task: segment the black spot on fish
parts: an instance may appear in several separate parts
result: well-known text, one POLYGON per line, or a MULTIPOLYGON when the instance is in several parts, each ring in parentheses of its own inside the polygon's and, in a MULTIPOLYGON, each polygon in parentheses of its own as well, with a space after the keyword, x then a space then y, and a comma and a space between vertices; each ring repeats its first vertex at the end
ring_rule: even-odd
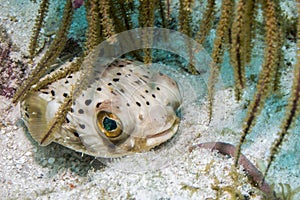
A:
POLYGON ((160 90, 160 88, 158 87, 155 88, 158 90, 160 90))
POLYGON ((131 72, 133 72, 133 70, 131 69, 128 70, 131 72))
POLYGON ((79 124, 80 128, 85 129, 85 125, 83 124, 79 124))
POLYGON ((121 87, 120 92, 125 93, 125 92, 121 87))
POLYGON ((69 123, 70 122, 68 118, 66 116, 66 123, 69 123))
POLYGON ((149 77, 147 75, 143 75, 143 77, 149 79, 149 77))
POLYGON ((79 109, 78 112, 79 114, 83 114, 85 112, 81 109, 79 109))
POLYGON ((101 91, 102 89, 103 88, 99 87, 98 86, 97 91, 101 91))
POLYGON ((142 83, 142 81, 141 80, 137 80, 133 82, 137 83, 135 84, 141 85, 142 83))
POLYGON ((110 92, 116 96, 118 95, 113 91, 110 92))
POLYGON ((129 108, 130 104, 129 103, 126 104, 129 108))
POLYGON ((55 96, 55 92, 56 91, 52 90, 50 91, 52 96, 55 96))
POLYGON ((77 132, 73 132, 73 133, 75 137, 79 137, 79 134, 77 132))
POLYGON ((149 91, 147 90, 145 90, 145 93, 149 93, 149 91))
POLYGON ((138 102, 136 102, 136 105, 140 107, 141 107, 141 104, 138 102))
POLYGON ((66 79, 65 84, 68 84, 70 82, 67 80, 66 79))
POLYGON ((156 98, 155 94, 152 94, 152 97, 155 98, 156 98))
POLYGON ((71 113, 74 113, 74 109, 72 108, 70 109, 71 113))
POLYGON ((145 96, 141 95, 140 96, 145 99, 145 96))
POLYGON ((50 94, 48 92, 44 91, 41 92, 44 94, 50 94))
POLYGON ((114 78, 113 80, 114 82, 118 82, 119 80, 119 78, 114 78))
POLYGON ((101 104, 101 102, 99 102, 96 104, 96 108, 100 108, 99 107, 101 104))
POLYGON ((25 111, 25 115, 28 119, 29 118, 29 114, 26 112, 25 111))
POLYGON ((148 82, 142 78, 139 79, 146 83, 148 82))
POLYGON ((90 99, 89 99, 85 101, 85 105, 87 106, 91 104, 92 100, 90 99))
POLYGON ((113 84, 111 83, 106 84, 109 86, 110 86, 113 84))
POLYGON ((150 105, 151 104, 147 101, 146 100, 146 105, 150 105))
POLYGON ((72 78, 72 75, 70 75, 66 78, 72 78))
POLYGON ((123 75, 119 72, 115 73, 120 76, 123 75))
POLYGON ((63 95, 65 98, 69 95, 67 93, 63 93, 63 95))

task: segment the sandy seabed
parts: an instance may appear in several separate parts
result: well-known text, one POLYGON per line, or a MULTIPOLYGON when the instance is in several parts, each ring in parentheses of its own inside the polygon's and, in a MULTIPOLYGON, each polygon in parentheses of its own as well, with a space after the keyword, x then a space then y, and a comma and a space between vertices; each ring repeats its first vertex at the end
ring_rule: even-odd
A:
MULTIPOLYGON (((182 108, 180 128, 176 136, 168 142, 149 152, 137 154, 114 160, 95 159, 89 156, 83 155, 56 144, 51 144, 45 147, 38 146, 26 131, 20 117, 19 105, 13 106, 11 100, 0 95, 0 127, 0 189, 0 199, 215 199, 219 194, 221 199, 229 199, 231 194, 221 188, 229 188, 239 191, 248 199, 262 199, 262 194, 257 188, 252 186, 241 169, 237 170, 238 181, 234 183, 230 170, 234 159, 203 149, 197 149, 191 152, 187 149, 191 146, 200 142, 219 141, 226 142, 236 145, 240 139, 238 134, 241 129, 242 120, 245 115, 245 105, 247 101, 235 102, 232 87, 221 87, 216 94, 213 120, 208 126, 207 109, 205 98, 197 96, 200 92, 198 85, 200 80, 187 74, 178 74, 166 67, 160 66, 163 71, 173 76, 180 86, 184 100, 182 108)), ((243 153, 259 168, 263 171, 270 147, 278 132, 283 112, 271 112, 284 103, 270 100, 262 113, 256 126, 243 147, 243 153)), ((0 0, 0 24, 8 30, 13 42, 19 49, 14 56, 27 54, 27 47, 37 8, 31 1, 21 1, 13 0, 9 1, 0 0)), ((278 183, 289 184, 293 188, 300 187, 299 126, 292 130, 288 139, 284 144, 281 152, 269 173, 268 182, 274 183, 279 191, 278 183)), ((291 74, 290 70, 282 77, 288 91, 291 74)), ((300 200, 300 194, 294 198, 300 200)), ((246 99, 251 99, 246 93, 246 99)))

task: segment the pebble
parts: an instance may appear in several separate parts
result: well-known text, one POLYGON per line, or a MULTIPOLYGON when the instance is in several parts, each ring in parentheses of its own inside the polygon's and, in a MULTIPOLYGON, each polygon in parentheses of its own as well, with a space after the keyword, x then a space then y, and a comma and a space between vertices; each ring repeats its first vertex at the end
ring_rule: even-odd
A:
POLYGON ((43 160, 41 164, 43 167, 47 166, 47 162, 48 164, 47 160, 43 160))
POLYGON ((22 156, 18 161, 19 164, 24 164, 26 161, 27 160, 26 157, 22 156))
POLYGON ((21 170, 23 166, 24 165, 18 164, 16 166, 17 169, 21 170))
POLYGON ((56 158, 51 157, 48 159, 48 163, 52 165, 53 163, 54 165, 55 159, 56 158))
POLYGON ((25 153, 25 156, 31 156, 33 154, 31 153, 33 152, 29 151, 25 153))

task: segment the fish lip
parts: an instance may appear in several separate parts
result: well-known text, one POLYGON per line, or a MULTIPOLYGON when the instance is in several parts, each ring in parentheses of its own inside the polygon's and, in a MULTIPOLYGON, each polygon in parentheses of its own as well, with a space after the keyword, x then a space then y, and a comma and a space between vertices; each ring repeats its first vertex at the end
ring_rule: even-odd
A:
POLYGON ((168 135, 169 133, 173 133, 172 136, 177 132, 178 126, 180 119, 177 117, 176 117, 172 125, 173 126, 169 126, 171 127, 159 133, 153 135, 149 135, 145 137, 148 139, 156 138, 168 135), (175 127, 177 128, 175 129, 177 130, 173 131, 175 127))

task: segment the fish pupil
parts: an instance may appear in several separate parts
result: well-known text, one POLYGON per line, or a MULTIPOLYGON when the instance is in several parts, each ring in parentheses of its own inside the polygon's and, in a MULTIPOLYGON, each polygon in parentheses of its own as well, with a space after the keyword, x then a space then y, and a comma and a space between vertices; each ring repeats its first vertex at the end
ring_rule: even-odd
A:
POLYGON ((107 117, 106 116, 103 120, 103 125, 104 129, 108 131, 112 131, 116 129, 117 128, 117 124, 116 121, 111 119, 107 117))

